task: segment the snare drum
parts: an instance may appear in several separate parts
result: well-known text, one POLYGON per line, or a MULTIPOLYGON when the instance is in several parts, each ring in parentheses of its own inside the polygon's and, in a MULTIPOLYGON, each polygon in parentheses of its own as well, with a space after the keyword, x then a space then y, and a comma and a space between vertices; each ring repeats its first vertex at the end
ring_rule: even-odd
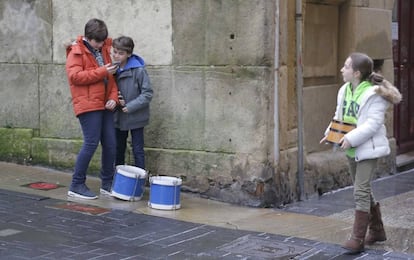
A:
POLYGON ((111 195, 115 197, 123 200, 132 201, 140 200, 144 192, 144 187, 147 175, 147 172, 143 169, 137 167, 126 165, 117 165, 116 168, 116 173, 114 176, 114 178, 111 195))
POLYGON ((332 120, 326 140, 327 142, 335 144, 340 144, 340 142, 339 142, 344 135, 357 127, 356 126, 355 124, 348 123, 336 120, 332 120))
POLYGON ((152 176, 149 181, 150 183, 150 201, 148 202, 148 206, 155 209, 167 210, 171 210, 180 209, 181 206, 180 201, 180 189, 182 182, 181 178, 165 176, 152 176))

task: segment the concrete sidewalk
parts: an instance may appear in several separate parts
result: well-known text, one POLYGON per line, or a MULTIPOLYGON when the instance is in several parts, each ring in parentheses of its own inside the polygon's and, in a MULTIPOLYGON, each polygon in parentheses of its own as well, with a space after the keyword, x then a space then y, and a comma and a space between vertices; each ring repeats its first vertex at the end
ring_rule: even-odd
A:
MULTIPOLYGON (((284 209, 265 209, 242 207, 201 198, 194 194, 181 193, 181 209, 173 211, 157 210, 147 206, 149 191, 145 191, 143 199, 135 202, 127 202, 109 197, 103 197, 91 201, 68 199, 67 190, 72 174, 40 167, 26 166, 0 162, 0 172, 1 176, 0 193, 4 205, 9 205, 12 200, 16 206, 20 203, 22 208, 4 207, 1 214, 7 213, 9 219, 0 221, 2 230, 8 230, 7 226, 16 226, 10 230, 19 230, 26 218, 11 222, 14 215, 13 210, 18 211, 19 219, 25 213, 41 217, 36 212, 45 210, 44 214, 56 214, 56 209, 60 209, 59 213, 64 219, 91 218, 93 223, 99 218, 101 222, 117 219, 118 228, 95 238, 94 245, 106 246, 95 241, 104 240, 108 237, 117 238, 129 236, 128 245, 135 239, 142 238, 142 229, 147 230, 143 244, 152 246, 169 238, 168 248, 180 241, 180 250, 165 250, 165 244, 159 244, 160 248, 151 251, 151 256, 143 252, 136 252, 136 247, 123 245, 119 248, 127 251, 120 255, 116 247, 109 253, 88 256, 71 254, 67 259, 191 259, 195 258, 208 259, 337 259, 355 259, 344 255, 340 245, 350 233, 352 222, 352 199, 349 203, 350 189, 324 196, 315 199, 290 205, 284 209), (121 232, 132 218, 136 223, 145 222, 151 223, 152 228, 136 226, 134 230, 139 236, 127 235, 121 232), (35 182, 46 182, 62 185, 55 189, 49 190, 30 189, 27 185, 35 182), (98 215, 76 212, 80 205, 92 206, 103 211, 98 215), (190 238, 179 238, 156 227, 167 223, 174 228, 168 230, 177 234, 191 234, 190 238), (157 238, 148 239, 149 234, 156 234, 157 238), (181 247, 188 242, 190 246, 181 247), (197 252, 195 244, 200 245, 197 252)), ((387 196, 380 197, 388 239, 386 242, 371 247, 363 254, 356 256, 365 259, 414 259, 414 217, 414 178, 410 171, 399 175, 393 176, 375 182, 396 191, 387 196), (396 185, 401 178, 406 185, 396 185)), ((17 246, 9 241, 14 235, 3 236, 0 229, 0 241, 8 245, 7 249, 0 248, 0 257, 7 256, 9 260, 14 253, 10 248, 17 246)), ((41 252, 34 257, 37 259, 52 259, 61 253, 58 248, 49 249, 48 254, 41 252)), ((98 178, 88 177, 87 184, 95 192, 99 191, 100 182, 98 178)), ((58 232, 59 223, 47 225, 51 234, 58 232)), ((36 220, 22 225, 36 231, 39 227, 34 227, 36 220)), ((72 231, 65 231, 69 235, 64 242, 75 240, 72 231)), ((93 230, 105 229, 105 225, 97 226, 93 230)), ((92 241, 83 241, 81 245, 86 246, 92 241)))

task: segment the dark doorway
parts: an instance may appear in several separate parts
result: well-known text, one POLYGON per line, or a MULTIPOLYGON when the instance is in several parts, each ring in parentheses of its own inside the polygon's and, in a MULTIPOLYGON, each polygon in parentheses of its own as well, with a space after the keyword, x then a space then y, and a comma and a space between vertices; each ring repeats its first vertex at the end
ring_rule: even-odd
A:
POLYGON ((393 12, 392 34, 393 42, 393 52, 394 68, 395 84, 403 95, 403 100, 399 105, 394 107, 394 133, 397 143, 397 154, 405 153, 414 150, 414 93, 413 89, 414 77, 414 31, 411 29, 414 28, 414 1, 410 0, 396 0, 393 12))

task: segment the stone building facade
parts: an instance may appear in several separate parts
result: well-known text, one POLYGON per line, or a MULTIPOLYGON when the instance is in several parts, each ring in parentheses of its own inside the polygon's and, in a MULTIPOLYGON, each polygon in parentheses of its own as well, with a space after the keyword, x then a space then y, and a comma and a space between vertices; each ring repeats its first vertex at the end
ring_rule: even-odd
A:
MULTIPOLYGON (((318 144, 323 132, 334 112, 336 93, 341 82, 339 71, 346 56, 353 51, 362 51, 384 62, 383 72, 392 82, 391 15, 394 5, 392 0, 183 0, 134 0, 130 1, 74 0, 5 0, 0 3, 0 42, 3 47, 0 56, 0 160, 43 165, 71 171, 82 141, 79 125, 73 113, 65 71, 65 53, 62 43, 83 33, 84 24, 92 17, 103 19, 107 23, 111 38, 129 34, 136 42, 135 52, 145 59, 154 90, 154 96, 151 106, 151 121, 145 132, 146 157, 149 174, 177 176, 183 179, 182 189, 215 199, 232 203, 254 206, 277 206, 351 184, 342 152, 332 153, 330 147, 318 144)), ((393 172, 395 157, 393 153, 389 158, 384 159, 378 169, 378 176, 393 172)), ((99 150, 91 165, 90 174, 96 173, 99 167, 99 150)), ((387 120, 388 125, 393 124, 391 115, 387 120)))

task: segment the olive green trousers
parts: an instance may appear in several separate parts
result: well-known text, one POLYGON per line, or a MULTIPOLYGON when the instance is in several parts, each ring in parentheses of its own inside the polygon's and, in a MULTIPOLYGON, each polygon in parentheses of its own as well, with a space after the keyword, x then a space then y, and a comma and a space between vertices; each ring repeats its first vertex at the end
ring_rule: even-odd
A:
POLYGON ((374 176, 375 170, 377 167, 377 163, 378 159, 370 159, 356 162, 355 159, 347 156, 349 163, 349 169, 353 183, 354 189, 354 193, 353 193, 356 206, 356 210, 364 211, 369 213, 371 207, 375 206, 376 201, 375 200, 372 190, 371 182, 374 176))

